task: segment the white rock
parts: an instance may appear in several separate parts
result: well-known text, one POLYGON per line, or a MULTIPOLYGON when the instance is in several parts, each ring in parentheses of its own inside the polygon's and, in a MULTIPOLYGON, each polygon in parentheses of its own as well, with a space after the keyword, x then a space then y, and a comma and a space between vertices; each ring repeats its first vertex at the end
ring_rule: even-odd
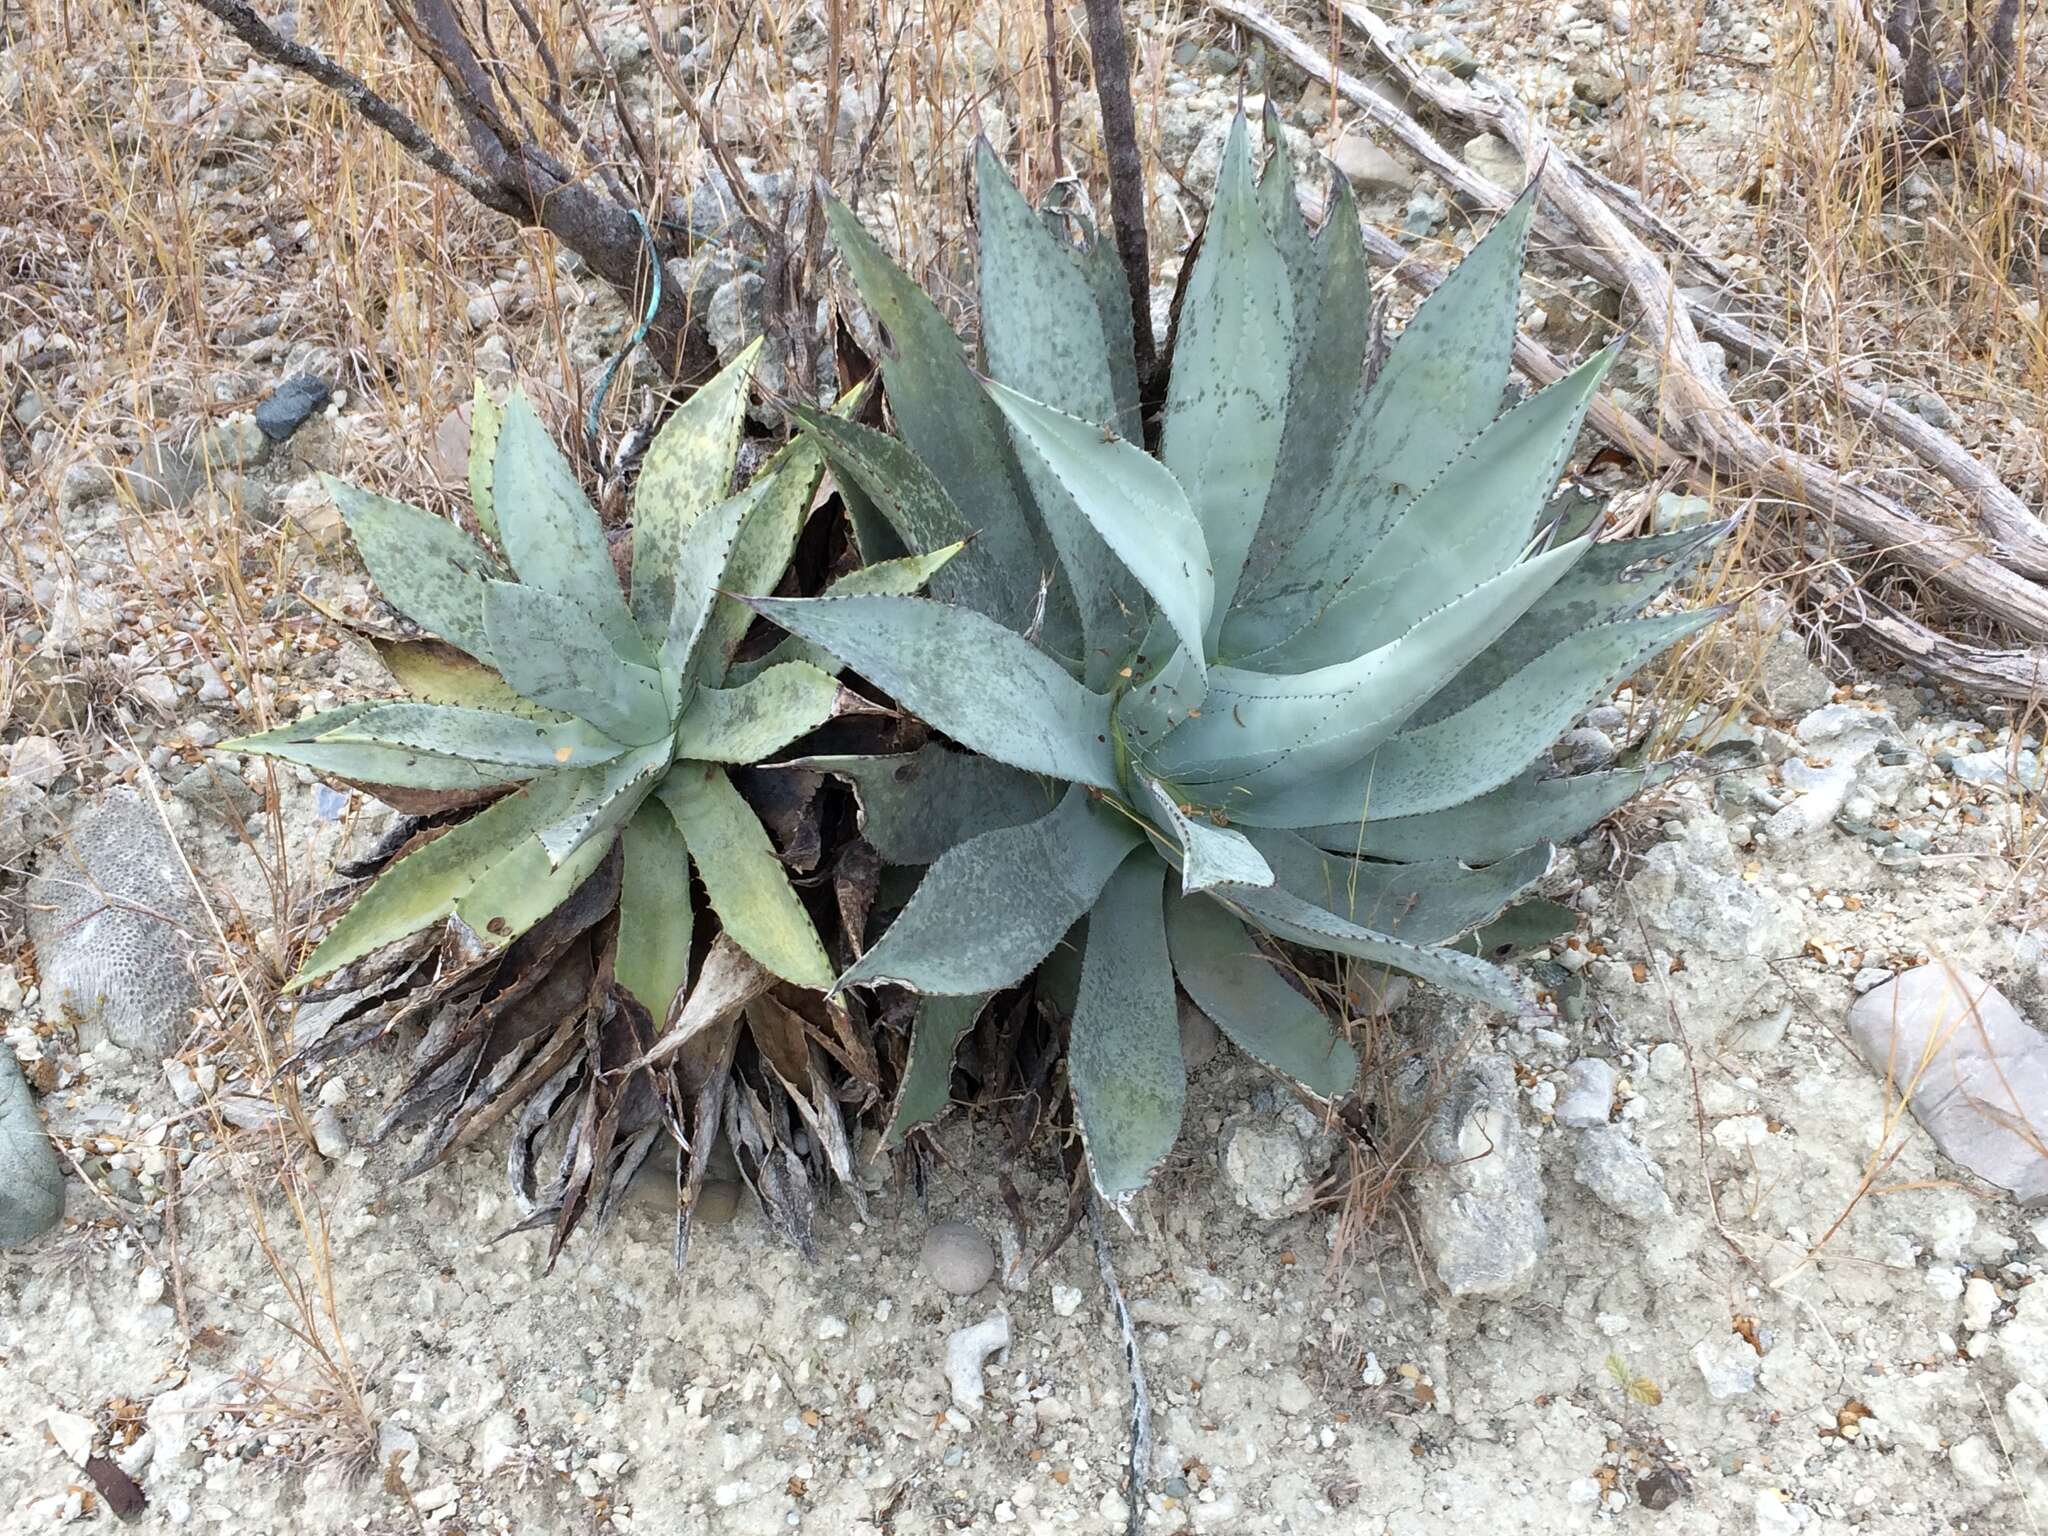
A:
POLYGON ((2048 1453, 2048 1395, 2030 1384, 2020 1383, 2009 1389, 2004 1400, 2005 1411, 2014 1428, 2035 1454, 2048 1453))
POLYGON ((1658 1082, 1672 1082, 1678 1080, 1686 1071, 1686 1059, 1683 1047, 1673 1042, 1663 1042, 1650 1049, 1648 1061, 1650 1076, 1658 1082))
POLYGON ((416 1437, 408 1430, 394 1421, 387 1420, 379 1425, 377 1448, 379 1466, 388 1484, 393 1475, 406 1486, 411 1486, 417 1477, 420 1460, 420 1448, 416 1437))
POLYGON ((826 1315, 819 1319, 815 1328, 815 1337, 821 1341, 831 1341, 847 1338, 850 1326, 845 1318, 834 1315, 826 1315))
POLYGON ((1056 1315, 1063 1318, 1073 1316, 1080 1306, 1083 1296, 1079 1289, 1055 1283, 1051 1289, 1051 1304, 1056 1315))
POLYGON ((65 1456, 81 1468, 90 1457, 95 1431, 94 1421, 84 1416, 52 1407, 45 1415, 44 1424, 49 1433, 65 1456))
POLYGON ((1965 1284, 1962 1302, 1962 1325, 1972 1332, 1981 1332, 1989 1328, 2000 1301, 1996 1288, 1991 1282, 1981 1277, 1972 1277, 1965 1284))
POLYGON ((1810 1513, 1804 1505, 1788 1501, 1776 1491, 1767 1490, 1757 1494, 1754 1506, 1755 1523, 1758 1536, 1794 1536, 1806 1526, 1810 1513))
POLYGON ((2006 1478, 2002 1459, 1984 1435, 1970 1435, 1949 1448, 1949 1459, 1960 1480, 1967 1485, 1985 1489, 1997 1488, 2006 1478))
POLYGON ((1564 1089, 1560 1092, 1554 1111, 1555 1118, 1564 1125, 1581 1128, 1607 1124, 1616 1086, 1616 1075, 1611 1063, 1595 1058, 1584 1058, 1573 1062, 1567 1069, 1564 1089))
POLYGON ((1010 1330, 1006 1314, 998 1313, 985 1321, 957 1331, 949 1336, 946 1349, 945 1371, 954 1403, 966 1409, 978 1406, 985 1396, 984 1363, 989 1356, 1009 1348, 1010 1330))
POLYGON ((1704 1380, 1710 1397, 1717 1401, 1729 1401, 1755 1390, 1760 1359, 1754 1348, 1740 1335, 1731 1331, 1701 1342, 1694 1346, 1693 1356, 1704 1380))

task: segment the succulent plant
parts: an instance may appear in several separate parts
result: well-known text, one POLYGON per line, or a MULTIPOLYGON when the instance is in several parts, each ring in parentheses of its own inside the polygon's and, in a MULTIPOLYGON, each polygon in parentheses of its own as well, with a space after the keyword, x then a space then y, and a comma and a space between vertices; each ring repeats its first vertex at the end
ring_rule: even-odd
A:
POLYGON ((1229 137, 1212 212, 1182 284, 1156 457, 1145 450, 1126 292, 1112 253, 1078 219, 1030 208, 984 143, 977 158, 981 332, 988 378, 978 376, 942 316, 842 207, 832 211, 834 239, 888 338, 881 364, 897 439, 813 410, 801 419, 826 458, 910 550, 976 537, 931 583, 932 594, 753 599, 756 611, 839 660, 969 752, 934 742, 911 756, 811 758, 857 785, 865 835, 886 862, 930 866, 899 916, 835 985, 898 984, 922 995, 891 1134, 944 1106, 952 1049, 985 999, 1059 956, 1043 979, 1072 1007, 1067 1073, 1095 1187, 1113 1201, 1139 1190, 1175 1143, 1185 1094, 1174 981, 1241 1047, 1325 1100, 1347 1093, 1358 1062, 1258 935, 1389 967, 1505 1010, 1523 1006, 1509 974, 1447 943, 1490 919, 1546 876, 1552 844, 1612 812, 1661 769, 1549 777, 1544 751, 1595 698, 1714 616, 1701 610, 1642 616, 1721 530, 1598 544, 1550 499, 1613 350, 1503 411, 1530 199, 1515 204, 1381 355, 1356 216, 1341 175, 1319 231, 1306 222, 1280 136, 1260 178, 1241 116, 1229 137))
MULTIPOLYGON (((813 660, 772 657, 735 669, 732 654, 754 617, 735 595, 771 591, 788 565, 824 470, 819 452, 805 440, 786 446, 736 495, 731 490, 756 347, 676 410, 649 448, 635 489, 630 588, 624 586, 598 517, 529 403, 516 393, 501 410, 479 389, 472 423, 471 496, 477 522, 497 553, 442 516, 332 481, 327 484, 383 597, 431 638, 376 633, 370 640, 408 699, 352 703, 224 746, 300 764, 430 817, 333 925, 288 985, 295 991, 415 939, 374 981, 358 975, 300 1011, 302 1037, 318 1019, 330 1054, 434 1005, 445 1011, 391 1120, 436 1113, 422 1166, 539 1094, 526 1149, 587 1068, 562 1182, 535 1202, 559 1215, 558 1239, 630 1146, 643 1156, 667 1101, 693 1085, 633 1071, 682 998, 693 958, 693 865, 724 940, 774 977, 811 990, 830 985, 832 963, 767 831, 728 773, 773 754, 859 702, 813 660)), ((913 592, 956 551, 942 548, 843 577, 847 591, 913 592)))

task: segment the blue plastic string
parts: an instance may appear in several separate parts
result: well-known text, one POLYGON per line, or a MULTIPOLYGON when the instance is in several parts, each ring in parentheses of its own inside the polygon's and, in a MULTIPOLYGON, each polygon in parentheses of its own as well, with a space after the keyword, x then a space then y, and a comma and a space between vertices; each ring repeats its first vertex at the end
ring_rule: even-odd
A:
POLYGON ((650 295, 645 313, 629 340, 607 363, 586 413, 585 426, 586 440, 593 463, 603 462, 599 444, 601 411, 609 390, 619 369, 634 349, 644 341, 659 308, 663 290, 662 266, 648 223, 639 210, 627 210, 638 226, 646 249, 651 278, 650 295))

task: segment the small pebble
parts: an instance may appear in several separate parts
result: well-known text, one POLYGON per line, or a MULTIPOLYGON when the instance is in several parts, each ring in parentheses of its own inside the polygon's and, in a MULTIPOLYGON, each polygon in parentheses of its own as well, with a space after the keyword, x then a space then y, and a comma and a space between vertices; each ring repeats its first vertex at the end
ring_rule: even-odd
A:
POLYGON ((936 1224, 927 1234, 920 1251, 920 1265, 926 1275, 943 1290, 957 1296, 971 1295, 985 1286, 995 1273, 995 1255, 991 1244, 973 1224, 959 1219, 936 1224))

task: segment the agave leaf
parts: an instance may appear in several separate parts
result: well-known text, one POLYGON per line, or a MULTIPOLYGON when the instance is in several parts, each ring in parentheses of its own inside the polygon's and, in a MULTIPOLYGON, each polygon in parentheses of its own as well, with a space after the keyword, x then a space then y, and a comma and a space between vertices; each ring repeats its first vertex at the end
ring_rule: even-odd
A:
POLYGON ((672 703, 660 673, 623 658, 607 641, 599 621, 575 600, 521 583, 492 581, 485 588, 485 617, 494 657, 508 683, 524 697, 547 708, 574 715, 615 740, 639 746, 668 734, 672 703))
POLYGON ((941 854, 883 938, 837 981, 838 991, 853 985, 895 982, 927 994, 958 995, 994 991, 1017 982, 1042 960, 1078 918, 1090 911, 1109 876, 1143 837, 1130 819, 1092 806, 1087 791, 1075 785, 1052 813, 1033 823, 987 832, 941 854))
POLYGON ((632 612, 649 644, 658 645, 664 640, 675 599, 676 570, 684 532, 704 511, 727 498, 738 452, 748 394, 763 342, 759 338, 673 412, 647 448, 634 490, 633 517, 632 612))
POLYGON ((1240 833, 1226 827, 1214 825, 1192 807, 1183 807, 1168 786, 1154 777, 1144 776, 1142 781, 1148 796, 1171 831, 1181 853, 1182 892, 1187 895, 1230 883, 1256 887, 1273 884, 1275 874, 1257 848, 1240 833))
POLYGON ((1016 767, 1105 788, 1116 787, 1116 766, 1110 744, 1108 700, 1088 691, 1046 654, 982 614, 915 597, 857 596, 810 599, 753 599, 753 607, 788 631, 819 645, 936 728, 969 747, 1016 767))
POLYGON ((1679 771, 1680 763, 1668 762, 1649 767, 1564 777, 1543 777, 1539 769, 1529 771, 1497 789, 1434 812, 1304 828, 1302 835, 1326 849, 1386 859, 1424 860, 1446 855, 1474 865, 1493 862, 1537 844, 1568 841, 1614 812, 1647 787, 1663 783, 1679 771))
POLYGON ((986 137, 975 148, 981 332, 990 374, 1005 385, 1097 426, 1110 421, 1118 411, 1101 317, 1087 279, 1062 241, 1042 222, 1010 178, 986 137))
MULTIPOLYGON (((890 406, 904 440, 957 508, 971 508, 981 534, 970 558, 955 567, 978 566, 976 588, 991 604, 982 610, 1012 629, 1025 630, 1039 607, 1039 576, 1051 565, 1024 499, 1021 479, 993 406, 979 390, 956 337, 930 300, 885 256, 848 208, 833 199, 827 203, 827 216, 836 245, 849 266, 863 298, 885 328, 891 344, 880 360, 890 406)), ((956 526, 928 539, 915 538, 899 524, 898 530, 913 551, 956 540, 970 529, 956 526)), ((861 477, 861 484, 887 512, 887 498, 876 485, 861 477)))
POLYGON ((1122 683, 1113 708, 1117 726, 1131 752, 1148 760, 1169 733, 1204 707, 1208 694, 1210 669, 1176 642, 1172 627, 1157 613, 1131 665, 1131 676, 1122 683))
POLYGON ((895 865, 929 864, 956 845, 985 832, 1037 820, 1053 809, 1047 780, 978 755, 958 752, 930 742, 916 753, 884 756, 819 756, 800 759, 788 765, 836 774, 855 786, 862 834, 885 863, 895 865))
POLYGON ((1342 660, 1393 640, 1426 614, 1505 571, 1517 556, 1516 543, 1501 530, 1527 526, 1554 488, 1595 393, 1618 351, 1618 342, 1553 385, 1522 401, 1487 428, 1461 457, 1393 519, 1371 560, 1316 621, 1283 647, 1254 659, 1262 669, 1295 671, 1342 660))
POLYGON ((523 584, 569 601, 592 620, 612 649, 628 662, 651 667, 654 658, 627 608, 603 530, 574 473, 523 395, 515 391, 506 402, 494 468, 493 501, 503 549, 523 584))
POLYGON ((1128 859, 1109 879, 1091 913, 1079 989, 1070 1030, 1067 1065, 1079 1127, 1096 1191, 1105 1200, 1117 1205, 1139 1191, 1171 1151, 1181 1125, 1186 1087, 1163 910, 1165 865, 1155 856, 1128 859))
MULTIPOLYGON (((1297 345, 1296 368, 1299 364, 1299 351, 1314 333, 1324 281, 1324 268, 1330 247, 1319 244, 1301 206, 1297 190, 1297 174, 1277 107, 1269 98, 1264 108, 1262 124, 1269 155, 1258 179, 1257 198, 1260 215, 1287 269, 1294 306, 1292 332, 1297 345)), ((1333 186, 1349 185, 1341 175, 1332 178, 1333 186)))
POLYGON ((558 723, 570 718, 558 712, 545 710, 520 696, 496 669, 445 642, 432 639, 409 639, 370 634, 361 636, 399 687, 421 702, 487 710, 558 723))
POLYGON ((503 948, 555 910, 596 870, 612 846, 610 838, 590 839, 557 863, 536 838, 522 838, 457 900, 455 914, 487 948, 503 948))
POLYGON ((1503 684, 1529 662, 1573 633, 1634 615, 1690 573, 1727 530, 1727 523, 1666 535, 1599 542, 1494 643, 1425 704, 1410 721, 1411 727, 1429 724, 1465 706, 1503 684))
POLYGON ((1580 915, 1570 907, 1548 900, 1531 900, 1511 907, 1485 926, 1457 942, 1457 948, 1476 955, 1490 955, 1502 949, 1530 950, 1546 944, 1553 939, 1574 932, 1580 915))
POLYGON ((1511 359, 1523 248, 1533 203, 1532 192, 1513 205, 1419 309, 1394 344, 1361 409, 1349 417, 1327 481, 1301 534, 1276 554, 1269 575, 1231 609, 1222 654, 1245 657, 1268 649, 1304 628, 1371 558, 1387 525, 1420 489, 1433 481, 1493 419, 1511 359))
POLYGON ((1233 907, 1274 937, 1405 972, 1440 988, 1513 1014, 1522 1012, 1522 999, 1511 978, 1494 966, 1455 951, 1409 943, 1355 924, 1278 888, 1263 890, 1238 890, 1222 893, 1233 907))
POLYGON ((1551 856, 1549 844, 1538 844, 1482 869, 1469 869, 1450 857, 1405 864, 1372 862, 1325 852, 1295 834, 1275 829, 1252 829, 1245 834, 1263 856, 1281 888, 1340 917, 1380 933, 1418 944, 1440 944, 1489 922, 1546 876, 1551 856))
POLYGON ((495 559, 452 523, 416 507, 365 492, 324 474, 320 479, 343 516, 366 567, 385 599, 419 626, 485 661, 490 659, 483 614, 485 581, 506 574, 495 559))
POLYGON ((1113 242, 1089 221, 1072 214, 1085 227, 1089 242, 1075 257, 1090 285, 1104 333, 1117 410, 1113 423, 1120 436, 1135 439, 1143 433, 1135 354, 1135 332, 1128 279, 1113 242))
POLYGON ((479 878, 530 835, 539 822, 557 809, 565 792, 562 780, 549 780, 532 791, 511 794, 397 860, 350 906, 293 977, 286 990, 295 991, 343 966, 445 918, 479 878))
POLYGON ((1515 566, 1411 626, 1397 638, 1350 661, 1304 673, 1273 675, 1233 668, 1212 668, 1210 694, 1200 718, 1187 721, 1164 741, 1157 756, 1164 769, 1187 784, 1230 784, 1256 800, 1355 763, 1392 735, 1418 707, 1494 641, 1587 551, 1584 542, 1545 553, 1515 566))
POLYGON ((497 446, 503 420, 503 411, 480 377, 475 380, 471 415, 467 472, 473 513, 481 530, 494 541, 499 538, 494 502, 494 470, 497 446))
MULTIPOLYGON (((1191 659, 1200 659, 1218 592, 1203 529, 1171 471, 1136 445, 1104 435, 1102 429, 993 383, 988 391, 1007 419, 1029 466, 1043 473, 1049 493, 1063 494, 1165 614, 1191 659)), ((1112 586, 1105 590, 1122 606, 1121 622, 1105 628, 1105 636, 1129 637, 1105 659, 1118 664, 1130 654, 1143 633, 1145 618, 1135 592, 1118 594, 1112 586)))
POLYGON ((656 792, 681 833, 723 929, 755 961, 784 980, 821 990, 832 985, 832 971, 814 927, 759 819, 733 787, 723 768, 712 764, 678 763, 656 792))
POLYGON ((1306 827, 1378 817, 1405 817, 1455 806, 1500 786, 1534 761, 1589 702, 1673 644, 1721 616, 1711 609, 1619 622, 1574 634, 1521 669, 1508 683, 1444 719, 1397 735, 1366 760, 1318 779, 1232 806, 1232 820, 1245 825, 1306 827))
POLYGON ((1374 302, 1371 277, 1348 179, 1334 174, 1329 212, 1316 240, 1320 287, 1306 293, 1296 281, 1296 346, 1291 388, 1273 481, 1239 587, 1241 594, 1262 589, 1282 552, 1298 540, 1314 514, 1348 424, 1359 413, 1374 302))
POLYGON ((672 816, 663 807, 643 802, 626 823, 620 839, 623 853, 614 972, 617 982, 647 1010, 659 1030, 687 980, 693 921, 688 850, 672 816))
POLYGON ((762 475, 736 496, 730 497, 694 520, 682 535, 674 570, 674 601, 666 634, 659 647, 659 666, 664 679, 672 680, 679 693, 701 672, 717 673, 725 661, 722 650, 714 659, 707 638, 724 574, 754 513, 770 498, 772 482, 762 475))
POLYGON ((898 1146, 911 1129, 937 1119, 949 1105, 954 1052, 987 1001, 987 993, 958 997, 920 997, 912 1024, 910 1048, 897 1097, 880 1145, 886 1150, 898 1146))
POLYGON ((556 725, 491 711, 422 703, 376 703, 319 732, 319 741, 385 746, 469 761, 488 768, 511 768, 535 772, 570 770, 606 763, 627 749, 578 719, 556 725))
POLYGON ((1291 374, 1293 307, 1286 265, 1259 215, 1243 114, 1238 115, 1229 134, 1213 208, 1184 297, 1168 388, 1161 458, 1188 495, 1205 536, 1218 601, 1212 618, 1217 626, 1235 591, 1274 476, 1291 374))
MULTIPOLYGON (((912 595, 927 585, 966 545, 962 541, 923 555, 910 555, 862 566, 830 582, 821 596, 882 595, 912 595)), ((805 662, 836 677, 842 665, 823 648, 793 637, 787 637, 760 659, 732 665, 727 672, 728 683, 745 683, 769 668, 791 662, 805 662)))
POLYGON ((839 713, 842 690, 829 674, 802 661, 791 661, 771 667, 744 684, 728 689, 702 688, 694 694, 677 727, 674 752, 681 758, 724 763, 751 764, 789 745, 839 713))
POLYGON ((640 748, 591 772, 573 776, 573 791, 564 809, 537 829, 537 839, 546 852, 550 866, 561 865, 593 841, 609 842, 609 835, 625 823, 670 766, 673 757, 667 740, 640 748))
POLYGON ((791 412, 819 441, 838 480, 855 485, 870 497, 904 545, 916 552, 972 541, 977 557, 954 562, 933 583, 933 596, 984 614, 1014 628, 1024 628, 1030 609, 1019 609, 1017 572, 1040 570, 1041 555, 1027 528, 1000 523, 976 530, 936 479, 905 443, 863 426, 793 404, 791 412))
POLYGON ((705 683, 720 683, 754 616, 741 597, 770 594, 783 578, 815 501, 825 462, 817 442, 804 437, 785 445, 756 477, 749 490, 759 487, 758 497, 745 517, 722 573, 714 578, 718 593, 699 647, 693 675, 705 683))
POLYGON ((479 790, 534 777, 544 770, 483 763, 428 753, 403 745, 328 738, 373 710, 392 706, 366 702, 323 712, 270 731, 222 742, 221 750, 253 754, 299 764, 331 777, 364 784, 437 791, 479 790))
POLYGON ((1341 1100, 1355 1084, 1360 1066, 1355 1049, 1335 1033, 1325 1013, 1280 976, 1277 961, 1257 948, 1244 924, 1214 900, 1168 896, 1166 911, 1167 934, 1175 974, 1188 995, 1235 1045, 1263 1064, 1288 1076, 1324 1100, 1341 1100))

